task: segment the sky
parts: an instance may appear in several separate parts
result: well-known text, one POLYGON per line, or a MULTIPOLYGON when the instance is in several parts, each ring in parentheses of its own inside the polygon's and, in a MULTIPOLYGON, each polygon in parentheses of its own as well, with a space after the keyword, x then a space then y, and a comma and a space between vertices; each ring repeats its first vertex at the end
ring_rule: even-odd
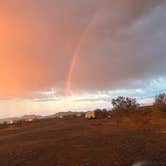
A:
POLYGON ((134 97, 142 104, 151 104, 156 94, 166 91, 166 76, 165 72, 166 52, 166 0, 73 0, 14 0, 0 1, 0 118, 30 114, 37 114, 46 115, 55 113, 61 111, 80 111, 92 110, 96 108, 111 108, 111 99, 120 95, 134 97))

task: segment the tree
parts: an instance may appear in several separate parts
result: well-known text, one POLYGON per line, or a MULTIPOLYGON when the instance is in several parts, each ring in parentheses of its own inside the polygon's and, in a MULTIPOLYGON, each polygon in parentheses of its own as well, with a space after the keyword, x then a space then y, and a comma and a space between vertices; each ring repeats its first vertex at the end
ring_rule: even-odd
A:
POLYGON ((109 116, 109 111, 108 111, 105 109, 97 109, 93 112, 95 112, 95 115, 97 119, 101 119, 106 118, 109 116))
POLYGON ((114 99, 112 99, 113 110, 119 110, 132 111, 136 110, 139 106, 139 105, 136 100, 135 98, 132 98, 120 96, 118 98, 114 99))
POLYGON ((153 105, 153 110, 156 111, 162 111, 166 112, 166 94, 164 93, 162 93, 160 94, 155 97, 155 101, 153 105))

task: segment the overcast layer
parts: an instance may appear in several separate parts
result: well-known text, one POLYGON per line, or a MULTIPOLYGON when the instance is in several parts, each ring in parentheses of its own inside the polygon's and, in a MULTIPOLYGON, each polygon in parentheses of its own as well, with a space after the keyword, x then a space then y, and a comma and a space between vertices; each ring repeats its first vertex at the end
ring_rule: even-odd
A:
POLYGON ((7 0, 0 3, 0 74, 0 94, 2 98, 6 97, 25 96, 33 92, 40 91, 52 88, 65 90, 67 74, 72 60, 73 53, 77 51, 79 55, 76 61, 72 75, 72 91, 76 91, 107 90, 132 88, 141 88, 149 81, 161 77, 165 77, 166 47, 166 5, 164 0, 102 0, 23 0, 7 0))

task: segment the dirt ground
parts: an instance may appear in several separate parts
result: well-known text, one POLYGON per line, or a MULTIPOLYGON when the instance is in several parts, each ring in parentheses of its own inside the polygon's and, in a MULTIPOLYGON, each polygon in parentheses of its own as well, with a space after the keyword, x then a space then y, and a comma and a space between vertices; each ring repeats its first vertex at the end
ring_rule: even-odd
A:
POLYGON ((157 161, 159 165, 164 166, 166 165, 166 120, 153 120, 150 124, 149 122, 139 123, 139 120, 131 121, 127 120, 122 123, 122 119, 89 120, 81 119, 48 119, 20 125, 12 125, 6 128, 0 128, 0 166, 131 166, 133 162, 140 160, 150 160, 157 161))

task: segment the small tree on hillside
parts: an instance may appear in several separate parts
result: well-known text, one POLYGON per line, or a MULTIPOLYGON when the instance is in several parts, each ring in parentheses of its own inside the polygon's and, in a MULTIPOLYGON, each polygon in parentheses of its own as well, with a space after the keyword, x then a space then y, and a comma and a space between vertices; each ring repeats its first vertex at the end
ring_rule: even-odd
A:
POLYGON ((139 106, 139 105, 136 100, 135 98, 123 97, 121 96, 115 99, 112 99, 113 110, 119 110, 132 111, 136 110, 139 106))
POLYGON ((156 111, 162 111, 166 112, 166 94, 165 93, 161 93, 163 94, 160 94, 155 97, 155 101, 153 105, 153 110, 156 111))

